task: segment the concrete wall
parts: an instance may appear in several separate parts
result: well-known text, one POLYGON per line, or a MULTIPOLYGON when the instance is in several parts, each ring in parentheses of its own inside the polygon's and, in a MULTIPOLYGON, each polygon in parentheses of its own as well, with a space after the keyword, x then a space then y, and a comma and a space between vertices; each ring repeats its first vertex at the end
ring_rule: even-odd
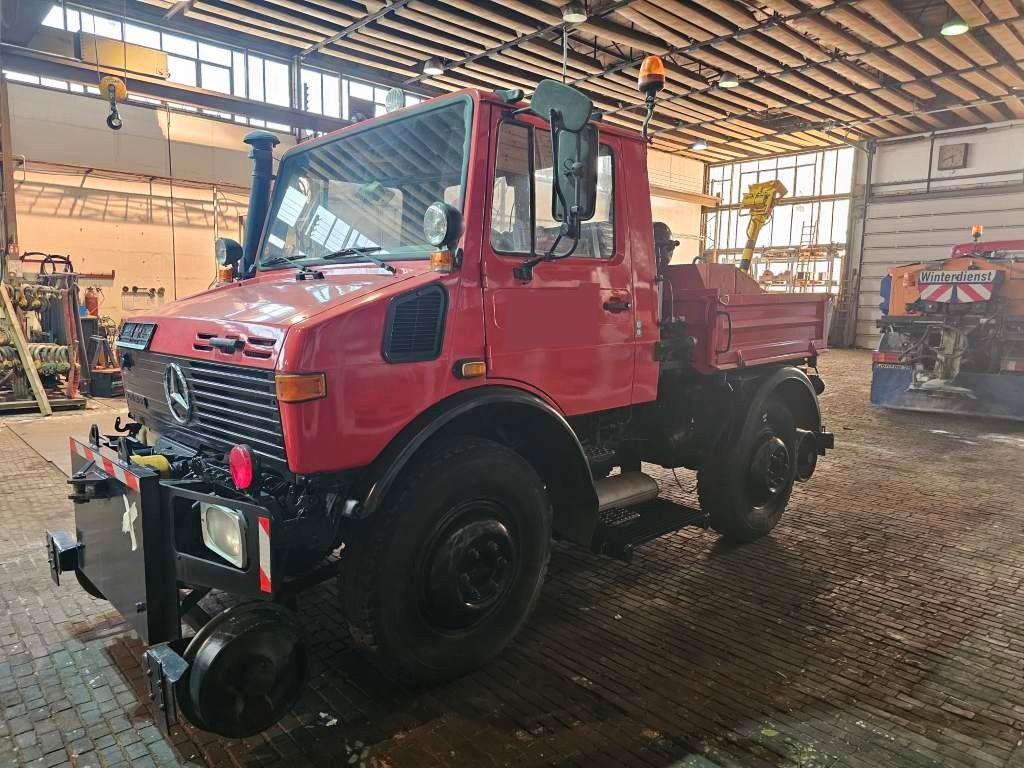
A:
MULTIPOLYGON (((117 320, 160 303, 205 289, 214 278, 213 242, 218 234, 240 239, 239 222, 245 212, 250 165, 242 138, 251 129, 200 116, 125 104, 119 108, 125 127, 116 133, 105 126, 108 107, 100 99, 10 83, 13 152, 26 160, 15 172, 20 250, 69 254, 78 272, 98 274, 114 272, 113 279, 87 278, 81 282, 101 288, 105 297, 100 312, 117 320), (163 289, 163 297, 148 298, 149 289, 163 289)), ((293 140, 284 134, 279 152, 293 140)))
POLYGON ((856 228, 849 252, 860 257, 860 282, 857 302, 856 345, 872 348, 876 343, 880 280, 891 266, 946 257, 953 245, 969 241, 970 225, 983 224, 986 240, 1024 238, 1024 124, 1004 123, 977 129, 945 132, 918 138, 879 143, 872 165, 871 180, 863 239, 856 228), (967 168, 948 171, 936 170, 942 145, 968 143, 967 168))

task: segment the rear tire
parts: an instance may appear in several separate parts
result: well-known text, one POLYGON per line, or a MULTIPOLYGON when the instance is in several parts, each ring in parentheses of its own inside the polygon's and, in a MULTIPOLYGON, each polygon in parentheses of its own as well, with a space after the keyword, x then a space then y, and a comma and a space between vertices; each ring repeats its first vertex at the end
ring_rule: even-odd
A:
POLYGON ((709 514, 711 526, 728 539, 740 543, 751 542, 768 534, 778 523, 791 495, 796 472, 796 428, 792 413, 782 399, 773 394, 765 400, 756 418, 745 417, 737 435, 735 430, 727 430, 698 474, 698 495, 702 509, 709 514))
POLYGON ((523 626, 538 597, 548 564, 551 533, 551 507, 545 488, 531 465, 516 452, 489 440, 463 436, 438 443, 407 469, 376 516, 362 522, 348 538, 340 592, 352 638, 384 672, 412 684, 430 684, 458 677, 498 655, 523 626))

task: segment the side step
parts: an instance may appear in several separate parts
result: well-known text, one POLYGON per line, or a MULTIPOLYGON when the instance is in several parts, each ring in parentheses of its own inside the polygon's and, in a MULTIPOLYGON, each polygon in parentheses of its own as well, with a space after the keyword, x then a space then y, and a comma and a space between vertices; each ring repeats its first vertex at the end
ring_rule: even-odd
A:
POLYGON ((635 548, 656 538, 691 525, 706 526, 708 516, 700 510, 684 506, 664 498, 657 498, 629 508, 602 509, 591 547, 593 552, 630 562, 635 548))
POLYGON ((603 511, 630 507, 657 498, 660 491, 657 482, 651 477, 639 471, 631 471, 604 478, 595 483, 595 488, 599 502, 599 510, 603 511))

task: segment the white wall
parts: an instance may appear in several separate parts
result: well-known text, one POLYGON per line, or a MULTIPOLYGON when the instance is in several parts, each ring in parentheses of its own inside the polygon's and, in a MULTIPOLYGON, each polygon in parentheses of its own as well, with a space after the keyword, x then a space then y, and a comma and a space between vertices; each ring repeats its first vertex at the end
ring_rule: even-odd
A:
MULTIPOLYGON (((205 289, 214 278, 213 241, 218 234, 240 239, 239 222, 245 212, 251 165, 242 139, 250 128, 194 115, 127 104, 119 108, 124 124, 122 131, 112 131, 104 124, 109 108, 98 98, 9 83, 14 153, 25 158, 24 166, 16 169, 15 182, 20 250, 68 254, 79 273, 114 273, 113 280, 83 279, 81 283, 102 288, 105 297, 100 312, 117 320, 150 306, 149 298, 122 297, 123 288, 163 288, 166 302, 205 289)), ((282 134, 278 154, 293 138, 282 134)))
MULTIPOLYGON (((660 221, 667 224, 680 244, 673 257, 673 263, 690 263, 701 251, 700 233, 702 208, 700 204, 652 194, 651 198, 653 221, 660 221)), ((648 151, 648 172, 652 189, 663 188, 671 192, 704 193, 705 164, 693 159, 656 151, 648 151)))
POLYGON ((872 181, 862 244, 858 236, 850 247, 855 257, 863 250, 857 308, 856 345, 872 348, 876 343, 880 280, 891 266, 946 257, 953 245, 970 241, 969 226, 981 223, 985 228, 984 240, 1024 238, 1024 124, 1004 123, 983 128, 949 132, 907 140, 879 143, 873 163, 872 181), (940 146, 968 142, 967 168, 950 171, 936 170, 940 146))

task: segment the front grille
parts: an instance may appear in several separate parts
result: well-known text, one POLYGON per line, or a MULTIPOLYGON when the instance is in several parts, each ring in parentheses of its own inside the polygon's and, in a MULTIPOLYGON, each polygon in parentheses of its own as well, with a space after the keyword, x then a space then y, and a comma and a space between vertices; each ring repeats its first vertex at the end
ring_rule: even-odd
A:
POLYGON ((235 444, 245 443, 269 465, 286 468, 286 457, 273 371, 200 360, 140 352, 133 355, 134 364, 123 372, 126 393, 131 413, 167 437, 191 447, 226 451, 235 444), (171 363, 177 363, 185 377, 192 403, 188 420, 183 425, 174 418, 167 403, 164 388, 164 374, 171 363))

